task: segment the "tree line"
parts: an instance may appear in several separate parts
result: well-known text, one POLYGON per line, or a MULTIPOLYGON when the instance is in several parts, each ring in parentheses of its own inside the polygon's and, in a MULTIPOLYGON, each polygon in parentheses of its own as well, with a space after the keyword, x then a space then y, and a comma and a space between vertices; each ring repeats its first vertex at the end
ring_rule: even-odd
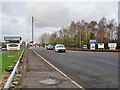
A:
POLYGON ((89 45, 89 40, 92 39, 96 39, 98 43, 104 43, 106 44, 112 42, 116 42, 117 44, 118 40, 118 26, 114 19, 110 20, 108 20, 104 17, 102 18, 98 21, 94 21, 94 20, 89 22, 82 20, 78 22, 76 22, 72 21, 70 25, 68 27, 64 27, 59 30, 54 32, 50 34, 51 33, 45 33, 41 35, 40 40, 44 43, 42 44, 47 44, 49 43, 53 45, 60 43, 61 44, 65 44, 63 45, 70 47, 68 46, 73 47, 82 47, 84 45, 89 45))

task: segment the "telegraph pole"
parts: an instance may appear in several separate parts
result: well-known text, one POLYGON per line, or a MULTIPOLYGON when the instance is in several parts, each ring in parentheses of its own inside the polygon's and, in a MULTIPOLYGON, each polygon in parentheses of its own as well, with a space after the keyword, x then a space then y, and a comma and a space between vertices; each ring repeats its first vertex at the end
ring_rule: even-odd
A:
MULTIPOLYGON (((34 17, 32 15, 32 40, 33 42, 33 25, 34 21, 33 23, 34 17)), ((33 43, 32 42, 32 47, 33 47, 33 43)))

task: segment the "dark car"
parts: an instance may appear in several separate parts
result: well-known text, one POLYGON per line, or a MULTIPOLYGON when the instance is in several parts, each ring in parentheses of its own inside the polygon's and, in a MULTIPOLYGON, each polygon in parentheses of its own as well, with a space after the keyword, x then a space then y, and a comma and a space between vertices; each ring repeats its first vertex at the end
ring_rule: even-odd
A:
POLYGON ((3 51, 7 50, 7 46, 2 46, 1 50, 2 48, 2 52, 3 51))
POLYGON ((45 48, 48 50, 53 50, 53 46, 51 45, 49 45, 45 48))

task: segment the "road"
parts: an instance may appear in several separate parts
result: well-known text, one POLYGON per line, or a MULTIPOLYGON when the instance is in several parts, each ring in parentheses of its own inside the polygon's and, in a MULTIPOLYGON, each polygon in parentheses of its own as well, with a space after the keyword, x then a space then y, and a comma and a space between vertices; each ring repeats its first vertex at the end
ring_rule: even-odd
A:
POLYGON ((9 52, 7 50, 3 51, 0 50, 0 54, 7 53, 9 52))
POLYGON ((71 78, 77 82, 78 83, 85 88, 117 88, 118 86, 118 53, 110 53, 88 52, 70 51, 69 51, 65 53, 59 53, 55 52, 52 50, 48 50, 40 48, 34 48, 35 51, 54 65, 61 70, 71 78))
POLYGON ((1 51, 0 49, 0 54, 7 53, 9 51, 1 51))

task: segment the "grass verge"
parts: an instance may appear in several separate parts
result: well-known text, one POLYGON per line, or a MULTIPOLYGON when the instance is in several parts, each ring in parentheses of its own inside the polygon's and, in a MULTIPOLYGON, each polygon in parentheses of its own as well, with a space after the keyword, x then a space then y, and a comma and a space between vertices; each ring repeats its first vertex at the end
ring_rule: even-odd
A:
MULTIPOLYGON (((0 59, 1 57, 2 59, 0 66, 1 67, 0 70, 1 68, 0 76, 1 76, 3 71, 7 68, 14 63, 14 61, 18 59, 19 58, 18 53, 18 51, 17 50, 9 52, 9 56, 10 56, 12 57, 8 57, 8 53, 4 53, 0 55, 0 59)), ((21 54, 24 48, 25 47, 21 47, 20 52, 19 50, 19 54, 21 54)))

